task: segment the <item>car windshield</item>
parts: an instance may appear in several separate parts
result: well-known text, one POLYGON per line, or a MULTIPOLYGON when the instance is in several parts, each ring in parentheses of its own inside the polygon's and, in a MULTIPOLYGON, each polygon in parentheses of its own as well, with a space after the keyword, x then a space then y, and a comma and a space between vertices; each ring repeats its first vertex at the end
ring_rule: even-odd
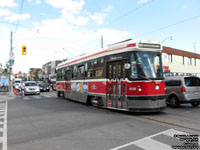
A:
POLYGON ((200 79, 196 77, 186 77, 184 79, 185 81, 185 85, 188 86, 200 86, 200 79))
POLYGON ((25 86, 37 86, 37 84, 33 82, 28 82, 30 83, 25 83, 25 86))
POLYGON ((161 60, 161 53, 155 52, 135 52, 131 54, 131 60, 130 58, 131 64, 131 73, 130 77, 133 79, 140 78, 147 79, 152 78, 150 79, 163 78, 163 74, 161 60))
POLYGON ((43 86, 48 86, 48 84, 46 83, 41 83, 38 85, 43 86))
POLYGON ((20 83, 20 81, 15 81, 15 83, 20 83))

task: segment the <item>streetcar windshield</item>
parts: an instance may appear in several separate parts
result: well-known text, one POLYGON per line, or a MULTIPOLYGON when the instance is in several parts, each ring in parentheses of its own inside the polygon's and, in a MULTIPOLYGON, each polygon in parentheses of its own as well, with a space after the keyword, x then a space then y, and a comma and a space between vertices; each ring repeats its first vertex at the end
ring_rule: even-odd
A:
POLYGON ((138 79, 136 78, 145 79, 150 79, 163 78, 163 74, 161 60, 161 53, 157 52, 133 52, 131 55, 130 62, 131 60, 131 73, 130 77, 133 79, 138 79))

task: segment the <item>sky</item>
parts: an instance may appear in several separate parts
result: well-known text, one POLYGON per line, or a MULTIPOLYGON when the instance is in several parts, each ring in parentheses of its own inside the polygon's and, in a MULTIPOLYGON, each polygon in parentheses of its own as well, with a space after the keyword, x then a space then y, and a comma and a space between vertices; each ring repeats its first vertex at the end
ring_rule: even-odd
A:
POLYGON ((84 53, 89 53, 94 51, 101 50, 101 36, 103 36, 104 49, 110 44, 129 39, 149 39, 163 41, 163 45, 166 46, 200 54, 200 0, 0 0, 0 63, 4 65, 9 59, 11 32, 13 32, 13 42, 12 42, 15 61, 13 68, 14 73, 21 71, 24 72, 28 72, 30 68, 41 68, 42 65, 50 61, 61 60, 83 54, 84 53), (22 47, 24 44, 27 48, 27 55, 22 55, 22 47))

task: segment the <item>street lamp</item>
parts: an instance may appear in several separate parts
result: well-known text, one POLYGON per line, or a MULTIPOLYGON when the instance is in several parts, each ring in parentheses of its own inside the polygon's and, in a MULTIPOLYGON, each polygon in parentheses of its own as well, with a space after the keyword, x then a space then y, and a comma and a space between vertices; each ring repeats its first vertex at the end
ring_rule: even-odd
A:
POLYGON ((193 43, 194 45, 194 53, 196 53, 196 44, 200 44, 200 43, 193 43))
POLYGON ((171 36, 166 38, 161 42, 163 43, 168 39, 173 40, 172 37, 173 36, 171 36))

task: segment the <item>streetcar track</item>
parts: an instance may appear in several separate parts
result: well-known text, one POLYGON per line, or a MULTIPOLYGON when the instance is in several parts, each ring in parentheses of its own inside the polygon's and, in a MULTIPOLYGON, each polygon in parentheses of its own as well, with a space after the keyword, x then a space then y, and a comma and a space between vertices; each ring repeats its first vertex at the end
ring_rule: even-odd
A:
POLYGON ((196 131, 200 133, 200 129, 193 128, 181 125, 175 124, 176 123, 171 123, 166 121, 162 121, 157 119, 150 118, 142 116, 137 117, 137 116, 134 117, 139 118, 143 118, 144 119, 153 121, 165 124, 174 126, 179 127, 186 129, 193 130, 191 131, 196 131))

